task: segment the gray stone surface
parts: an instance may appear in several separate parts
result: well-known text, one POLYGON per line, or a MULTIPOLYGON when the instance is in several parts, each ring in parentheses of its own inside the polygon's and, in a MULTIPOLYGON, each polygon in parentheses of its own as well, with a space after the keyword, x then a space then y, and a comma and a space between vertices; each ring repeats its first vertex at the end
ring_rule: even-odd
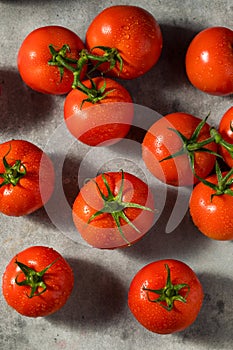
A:
MULTIPOLYGON (((147 173, 146 177, 154 190, 158 206, 163 206, 161 215, 147 236, 135 245, 124 250, 105 251, 90 248, 80 240, 72 225, 70 217, 70 205, 78 191, 77 184, 81 169, 87 174, 102 170, 125 168, 139 176, 143 168, 136 144, 132 154, 126 152, 126 146, 109 149, 95 150, 74 141, 62 126, 64 96, 53 97, 34 92, 23 84, 17 72, 16 57, 20 44, 27 34, 37 27, 52 24, 63 25, 76 32, 84 39, 86 30, 93 17, 104 8, 119 2, 115 1, 22 1, 7 1, 0 0, 0 84, 1 88, 0 105, 0 143, 12 138, 24 138, 47 150, 58 168, 60 183, 57 190, 61 208, 44 208, 27 217, 11 218, 0 214, 0 272, 1 276, 9 261, 16 253, 32 245, 52 246, 67 258, 73 268, 75 276, 75 288, 67 304, 58 313, 45 318, 29 319, 18 314, 6 304, 2 294, 0 300, 0 348, 4 350, 72 349, 111 350, 127 349, 200 350, 232 349, 233 308, 232 299, 232 242, 217 242, 206 238, 193 226, 187 208, 188 191, 178 191, 182 202, 176 203, 177 191, 165 188, 147 173), (147 331, 136 322, 127 307, 127 293, 130 282, 136 272, 147 263, 162 258, 174 258, 184 261, 195 270, 203 284, 205 295, 203 307, 195 323, 185 331, 172 335, 160 336, 147 331), (182 222, 174 222, 170 234, 167 228, 174 206, 180 206, 182 222), (67 139, 61 143, 62 137, 67 139)), ((132 94, 136 104, 148 107, 163 115, 175 111, 183 111, 203 117, 211 110, 209 121, 216 126, 221 116, 232 104, 232 97, 216 97, 207 95, 193 88, 188 82, 184 72, 184 56, 188 43, 197 32, 208 26, 221 25, 232 27, 232 1, 180 0, 149 1, 140 0, 136 3, 151 12, 161 25, 164 41, 163 53, 157 65, 148 73, 134 81, 122 82, 132 94)), ((135 4, 132 0, 124 4, 135 4)))

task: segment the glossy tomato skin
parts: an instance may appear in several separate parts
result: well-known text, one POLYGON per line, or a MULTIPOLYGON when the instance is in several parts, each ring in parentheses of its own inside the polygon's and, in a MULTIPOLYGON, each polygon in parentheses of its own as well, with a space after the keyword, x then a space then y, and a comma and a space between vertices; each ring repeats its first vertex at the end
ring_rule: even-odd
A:
MULTIPOLYGON (((98 91, 106 83, 106 87, 104 93, 108 94, 104 98, 94 104, 90 102, 81 103, 87 98, 87 95, 81 91, 77 89, 72 90, 67 96, 64 105, 64 116, 66 124, 70 132, 80 141, 91 146, 106 146, 117 142, 126 136, 131 126, 134 114, 134 110, 131 95, 121 84, 109 78, 96 77, 92 79, 98 91)), ((83 82, 86 87, 91 88, 91 83, 89 79, 83 82)))
MULTIPOLYGON (((192 185, 198 181, 193 175, 188 156, 185 154, 178 156, 172 159, 161 161, 166 157, 179 151, 182 147, 182 142, 179 136, 173 131, 168 128, 176 129, 189 139, 192 135, 197 126, 202 120, 188 113, 176 112, 167 115, 159 119, 150 127, 145 136, 142 145, 142 157, 147 167, 153 175, 161 181, 173 186, 188 186, 192 185)), ((195 151, 195 172, 202 178, 207 176, 213 168, 215 163, 215 156, 205 152, 199 152, 195 151)), ((209 131, 210 127, 206 122, 200 133, 197 141, 201 141, 210 137, 209 131)), ((204 147, 216 152, 217 148, 216 144, 213 142, 204 147)))
MULTIPOLYGON (((113 249, 126 247, 128 244, 122 237, 110 213, 103 213, 93 220, 88 225, 88 220, 97 210, 101 210, 103 206, 103 201, 97 188, 96 183, 98 184, 102 192, 107 196, 108 193, 102 178, 102 173, 94 179, 89 181, 82 187, 73 204, 73 218, 75 226, 82 237, 88 244, 94 247, 102 249, 113 249)), ((122 230, 129 243, 133 244, 143 237, 153 225, 154 217, 154 198, 147 184, 132 174, 124 172, 123 202, 133 202, 151 208, 152 211, 149 211, 136 208, 126 208, 124 211, 129 220, 135 225, 140 232, 138 232, 122 220, 120 220, 122 230)), ((115 195, 119 194, 122 177, 120 172, 107 172, 105 175, 111 191, 115 195)))
MULTIPOLYGON (((14 164, 16 160, 20 160, 26 169, 26 175, 23 176, 16 185, 10 183, 0 187, 0 212, 9 216, 21 216, 30 214, 43 206, 50 198, 54 189, 54 167, 52 162, 48 155, 45 154, 40 148, 28 141, 24 140, 9 140, 0 145, 0 173, 5 173, 5 168, 3 162, 4 155, 10 167, 14 164)), ((4 179, 0 177, 0 184, 3 184, 4 179)))
POLYGON ((231 29, 224 27, 210 27, 200 32, 194 37, 189 46, 186 55, 186 73, 191 83, 197 88, 209 94, 218 95, 229 95, 233 93, 233 32, 231 29))
MULTIPOLYGON (((212 239, 217 240, 224 241, 233 239, 233 220, 232 216, 233 206, 233 196, 225 194, 218 196, 214 196, 211 201, 211 196, 215 191, 201 182, 194 187, 191 195, 189 205, 191 218, 201 233, 212 239)), ((215 174, 208 177, 207 176, 207 180, 212 183, 217 184, 217 178, 215 174)), ((233 186, 231 186, 231 190, 233 190, 233 186)), ((223 176, 227 174, 224 172, 223 176)))
MULTIPOLYGON (((162 49, 162 34, 159 25, 153 16, 144 9, 136 6, 124 5, 117 5, 106 8, 93 19, 86 33, 86 45, 89 50, 96 46, 104 46, 118 49, 124 63, 122 72, 119 71, 119 64, 112 70, 107 73, 111 76, 118 77, 124 79, 132 79, 142 75, 151 69, 157 62, 160 56, 162 49)), ((98 68, 102 71, 107 71, 110 64, 103 64, 98 68)), ((102 55, 103 51, 99 49, 94 49, 93 53, 102 55)))
MULTIPOLYGON (((61 49, 64 44, 69 44, 71 52, 67 56, 74 59, 78 59, 80 51, 84 48, 84 44, 77 34, 66 28, 61 26, 45 26, 36 29, 29 33, 20 46, 17 59, 18 70, 23 81, 31 88, 36 91, 47 94, 55 94, 59 95, 68 93, 72 88, 73 78, 73 73, 65 69, 62 81, 58 67, 49 65, 48 62, 52 57, 49 49, 49 45, 52 44, 56 50, 61 49)), ((81 75, 81 79, 84 77, 86 70, 85 66, 81 75)))
MULTIPOLYGON (((232 106, 225 112, 220 121, 218 130, 224 140, 233 145, 233 106, 232 106)), ((220 150, 222 157, 223 155, 224 160, 228 166, 232 168, 233 166, 233 159, 230 153, 222 146, 220 146, 220 150)))
MULTIPOLYGON (((180 261, 172 259, 164 259, 150 263, 137 272, 130 284, 128 295, 128 305, 130 310, 139 323, 147 329, 152 332, 160 334, 169 334, 181 331, 187 328, 196 320, 201 308, 203 300, 203 288, 198 278, 192 269, 187 265, 180 261), (173 285, 186 283, 190 288, 186 298, 186 303, 178 301, 174 301, 174 307, 169 311, 162 307, 159 303, 151 302, 148 297, 153 300, 160 296, 153 293, 143 290, 143 287, 157 290, 166 287, 167 272, 165 268, 165 263, 170 267, 171 281, 173 285)), ((187 292, 187 287, 180 289, 180 293, 184 298, 187 292)))
POLYGON ((57 251, 52 248, 43 246, 32 246, 20 252, 10 261, 6 268, 2 278, 2 293, 7 303, 19 313, 28 317, 40 317, 47 316, 57 311, 65 305, 72 291, 74 283, 74 277, 72 269, 66 260, 57 251), (19 283, 26 278, 15 262, 16 260, 24 264, 38 272, 44 269, 53 262, 56 261, 47 271, 43 276, 43 280, 47 287, 45 292, 38 296, 29 297, 31 290, 31 286, 20 286, 15 283, 15 277, 19 283))

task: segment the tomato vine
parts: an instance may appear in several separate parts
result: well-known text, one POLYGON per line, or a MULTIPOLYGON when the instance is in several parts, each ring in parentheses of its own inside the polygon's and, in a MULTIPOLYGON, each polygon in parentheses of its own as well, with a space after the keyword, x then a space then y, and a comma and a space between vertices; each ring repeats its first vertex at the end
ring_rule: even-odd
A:
POLYGON ((81 90, 83 92, 87 95, 87 99, 82 102, 88 101, 94 104, 100 100, 106 97, 105 90, 106 85, 104 84, 102 88, 98 90, 89 75, 96 70, 100 64, 108 62, 110 65, 109 70, 113 69, 118 61, 120 65, 120 72, 122 71, 123 65, 123 61, 120 54, 116 48, 112 48, 104 46, 97 46, 93 48, 90 52, 85 49, 82 49, 79 55, 79 59, 73 59, 68 57, 67 55, 70 51, 69 45, 65 44, 60 49, 56 50, 52 44, 48 46, 52 57, 47 63, 52 66, 57 66, 59 70, 61 80, 62 80, 65 68, 73 73, 73 81, 72 88, 81 90), (82 82, 80 78, 83 68, 91 61, 96 61, 97 63, 87 74, 88 78, 91 80, 92 86, 91 88, 86 87, 82 82), (98 56, 91 53, 96 47, 104 51, 102 56, 98 56))

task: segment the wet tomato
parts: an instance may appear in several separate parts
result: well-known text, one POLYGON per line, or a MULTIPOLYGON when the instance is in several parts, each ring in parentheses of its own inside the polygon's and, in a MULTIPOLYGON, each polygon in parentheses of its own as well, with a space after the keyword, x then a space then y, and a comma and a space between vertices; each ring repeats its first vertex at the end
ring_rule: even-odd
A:
POLYGON ((11 140, 0 144, 0 212, 6 215, 13 216, 20 216, 30 214, 43 206, 50 198, 54 189, 54 168, 51 159, 38 147, 30 142, 23 140, 11 140))
POLYGON ((149 230, 152 227, 155 215, 154 210, 154 201, 153 196, 147 184, 134 175, 123 171, 121 172, 109 172, 99 175, 95 178, 89 181, 82 187, 73 204, 73 218, 75 226, 82 237, 88 244, 97 248, 110 249, 125 247, 134 243, 144 236, 149 230))
POLYGON ((150 263, 137 272, 130 285, 128 295, 128 306, 134 316, 140 324, 150 331, 160 334, 168 334, 181 331, 187 328, 196 320, 201 308, 203 300, 203 291, 202 286, 195 272, 187 265, 184 262, 172 259, 164 259, 150 263))
POLYGON ((233 219, 232 215, 233 207, 233 192, 232 175, 226 180, 225 176, 229 173, 224 172, 220 177, 214 174, 206 178, 205 181, 207 181, 213 186, 210 186, 202 182, 198 183, 194 188, 191 195, 189 205, 191 218, 201 233, 212 239, 224 241, 229 240, 233 240, 233 219))
MULTIPOLYGON (((77 34, 66 28, 61 26, 45 26, 36 29, 29 33, 20 46, 17 59, 18 69, 22 80, 31 88, 39 92, 50 94, 66 94, 72 89, 73 77, 73 73, 65 68, 62 77, 58 66, 48 64, 52 57, 49 47, 49 45, 53 45, 54 49, 59 51, 65 45, 69 45, 69 52, 67 57, 76 60, 79 58, 79 54, 82 49, 84 49, 84 44, 77 34)), ((86 67, 81 74, 81 79, 85 76, 86 67)))
MULTIPOLYGON (((154 176, 160 180, 170 185, 177 186, 188 186, 192 185, 198 181, 193 171, 200 177, 205 177, 210 173, 214 166, 215 162, 215 155, 201 150, 202 148, 202 142, 210 137, 210 126, 205 122, 200 131, 196 134, 197 127, 201 125, 202 120, 190 114, 181 112, 177 112, 166 115, 155 122, 148 130, 144 138, 142 146, 142 157, 147 167, 154 176)), ((217 146, 213 141, 203 147, 213 152, 217 152, 217 146)))
POLYGON ((6 267, 2 280, 2 289, 3 295, 7 303, 19 313, 28 317, 40 317, 49 315, 57 311, 65 305, 73 289, 74 281, 73 271, 67 261, 55 250, 51 248, 43 246, 31 246, 15 255, 6 267))
POLYGON ((109 64, 104 63, 97 68, 104 72, 108 71, 109 75, 126 79, 132 79, 142 75, 153 67, 159 59, 162 48, 162 34, 159 25, 153 16, 147 11, 137 6, 125 5, 117 5, 106 8, 95 17, 88 28, 86 34, 86 44, 87 48, 97 55, 102 55, 102 50, 98 48, 92 49, 97 46, 109 47, 117 49, 123 62, 123 69, 120 71, 120 61, 117 61, 115 68, 109 71, 109 64))
MULTIPOLYGON (((93 81, 87 80, 83 82, 85 88, 92 89, 92 84, 95 84, 95 90, 96 98, 92 96, 92 102, 88 100, 86 93, 76 89, 72 90, 66 97, 64 107, 64 116, 66 124, 70 132, 80 141, 91 146, 106 146, 117 142, 126 136, 131 126, 134 114, 132 99, 128 91, 119 83, 109 78, 96 77, 91 80, 93 81), (104 89, 103 93, 100 89, 104 89)), ((88 91, 89 95, 93 91, 88 91)))
POLYGON ((186 55, 186 69, 187 75, 191 83, 197 88, 207 93, 215 95, 229 95, 233 93, 233 32, 230 28, 222 27, 210 27, 200 32, 194 37, 189 46, 186 55))

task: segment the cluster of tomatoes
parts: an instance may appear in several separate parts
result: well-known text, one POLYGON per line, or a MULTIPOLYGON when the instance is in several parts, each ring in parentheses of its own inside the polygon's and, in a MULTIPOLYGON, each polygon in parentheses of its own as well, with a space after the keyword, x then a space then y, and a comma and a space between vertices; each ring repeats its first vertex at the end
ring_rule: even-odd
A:
MULTIPOLYGON (((116 79, 134 79, 146 73, 156 64, 162 51, 163 41, 160 27, 152 15, 141 7, 120 5, 107 8, 95 17, 87 30, 85 45, 78 35, 66 28, 58 26, 41 27, 31 32, 22 43, 18 55, 18 69, 23 81, 31 88, 39 92, 49 94, 66 94, 64 106, 64 119, 69 130, 79 141, 90 146, 107 146, 119 141, 127 135, 132 124, 134 111, 131 94, 116 79)), ((157 178, 171 186, 194 186, 190 200, 190 212, 194 222, 201 232, 214 239, 233 240, 233 220, 229 214, 233 206, 232 164, 233 140, 233 106, 223 117, 218 131, 207 124, 207 117, 203 120, 187 113, 173 113, 161 118, 147 131, 142 144, 142 157, 149 170, 157 178), (225 161, 231 170, 221 172, 217 158, 225 161), (216 174, 210 175, 215 166, 216 174)), ((122 170, 118 172, 106 172, 87 182, 80 190, 73 204, 73 219, 79 233, 90 245, 99 248, 111 249, 129 246, 142 238, 153 226, 155 211, 154 199, 148 185, 136 176, 122 170)), ((144 327, 156 333, 170 333, 184 329, 194 322, 200 310, 203 299, 203 291, 199 280, 191 268, 181 261, 168 259, 154 262, 144 267, 136 274, 129 288, 128 305, 133 314, 144 327)), ((29 248, 19 253, 11 260, 4 273, 2 287, 5 300, 21 314, 32 317, 49 315, 62 307, 70 296, 74 281, 72 269, 62 256, 51 248, 38 246, 29 248)), ((11 140, 0 145, 0 210, 4 215, 15 216, 28 215, 46 204, 53 194, 55 173, 50 157, 35 145, 25 140, 11 140)), ((196 36, 188 48, 185 64, 188 78, 194 86, 208 93, 218 95, 229 95, 233 93, 233 64, 232 55, 233 31, 225 27, 208 28, 196 36)))

